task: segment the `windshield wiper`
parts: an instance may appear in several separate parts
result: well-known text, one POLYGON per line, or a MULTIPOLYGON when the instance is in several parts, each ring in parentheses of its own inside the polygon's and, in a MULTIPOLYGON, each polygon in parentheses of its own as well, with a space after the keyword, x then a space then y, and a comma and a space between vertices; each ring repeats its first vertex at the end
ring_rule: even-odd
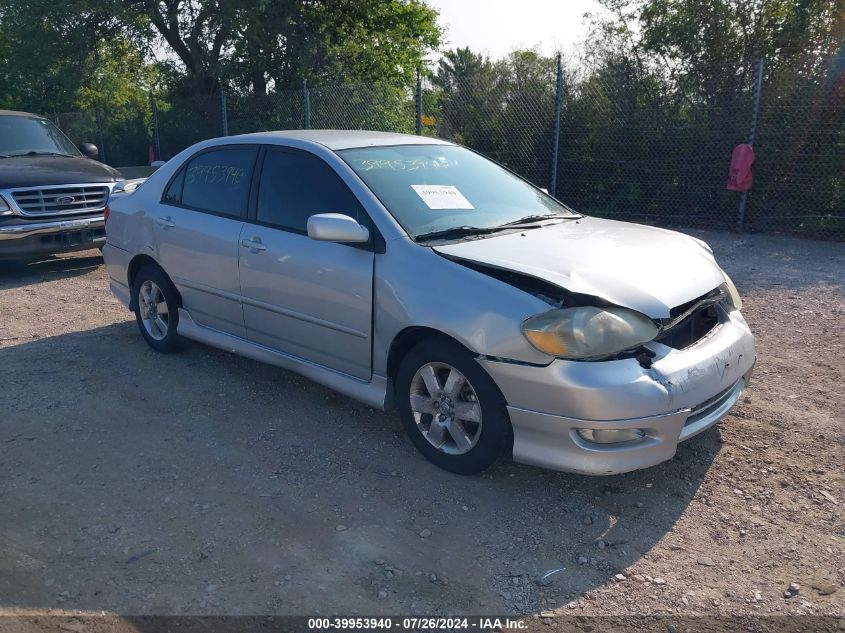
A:
POLYGON ((449 239, 462 237, 466 236, 487 234, 503 230, 503 227, 483 227, 462 226, 441 230, 435 231, 418 235, 415 237, 415 241, 424 241, 436 239, 449 239))
POLYGON ((64 153, 53 152, 47 151, 32 151, 22 154, 16 154, 13 156, 53 156, 68 157, 72 157, 71 155, 64 153))
POLYGON ((519 225, 527 223, 532 223, 544 220, 561 219, 577 219, 581 216, 574 214, 564 214, 555 213, 551 214, 537 214, 529 215, 513 221, 508 222, 500 226, 510 226, 519 225))

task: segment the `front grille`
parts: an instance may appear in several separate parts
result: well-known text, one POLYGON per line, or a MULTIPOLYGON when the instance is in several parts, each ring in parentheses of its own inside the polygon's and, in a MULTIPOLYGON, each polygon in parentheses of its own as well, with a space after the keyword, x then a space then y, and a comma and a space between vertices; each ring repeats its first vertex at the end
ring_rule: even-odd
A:
POLYGON ((735 383, 722 392, 700 404, 693 409, 685 422, 686 427, 708 416, 721 407, 732 397, 737 388, 737 384, 735 383))
POLYGON ((17 190, 12 193, 13 200, 24 215, 47 215, 80 213, 103 209, 107 202, 109 194, 109 186, 74 186, 72 187, 57 187, 17 190))
POLYGON ((684 349, 692 345, 708 334, 718 323, 718 314, 715 306, 711 305, 694 312, 682 320, 670 330, 654 339, 663 344, 676 349, 684 349))
POLYGON ((671 310, 669 319, 664 322, 660 333, 655 340, 663 344, 676 349, 685 349, 703 338, 719 324, 718 304, 724 300, 724 294, 720 288, 671 310))

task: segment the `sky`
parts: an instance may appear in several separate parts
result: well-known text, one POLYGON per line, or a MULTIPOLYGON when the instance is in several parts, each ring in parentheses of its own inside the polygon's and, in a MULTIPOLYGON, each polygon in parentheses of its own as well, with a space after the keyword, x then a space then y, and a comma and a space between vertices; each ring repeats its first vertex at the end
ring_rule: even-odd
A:
POLYGON ((573 54, 578 43, 584 41, 589 26, 582 16, 589 12, 597 12, 601 9, 595 0, 428 0, 428 4, 440 11, 439 24, 446 29, 444 49, 468 46, 472 51, 485 53, 495 59, 506 55, 515 49, 537 47, 546 55, 559 50, 568 55, 573 54))

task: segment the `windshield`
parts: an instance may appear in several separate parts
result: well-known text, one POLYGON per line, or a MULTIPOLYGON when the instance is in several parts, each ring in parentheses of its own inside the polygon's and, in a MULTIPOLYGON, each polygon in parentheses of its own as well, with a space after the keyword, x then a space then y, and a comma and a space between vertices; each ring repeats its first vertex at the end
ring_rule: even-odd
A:
POLYGON ((461 227, 494 228, 532 216, 577 216, 572 211, 543 192, 489 160, 463 147, 447 145, 404 145, 344 150, 337 152, 362 179, 409 234, 414 237, 461 227))
POLYGON ((45 119, 14 115, 0 115, 0 154, 8 156, 16 156, 34 153, 54 153, 73 156, 81 156, 80 152, 66 136, 54 125, 49 121, 45 119))

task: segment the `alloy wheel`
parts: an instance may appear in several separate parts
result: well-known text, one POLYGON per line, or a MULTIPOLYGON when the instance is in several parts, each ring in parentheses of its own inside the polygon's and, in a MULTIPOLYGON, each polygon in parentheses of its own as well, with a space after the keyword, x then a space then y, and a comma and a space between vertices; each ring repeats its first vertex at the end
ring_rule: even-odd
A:
POLYGON ((460 371, 445 363, 432 362, 424 365, 416 372, 410 386, 410 404, 414 419, 419 430, 429 443, 443 453, 454 455, 464 454, 473 449, 480 438, 482 427, 482 411, 477 395, 469 381, 460 371))
POLYGON ((154 281, 147 279, 140 285, 138 298, 142 323, 146 331, 154 340, 161 341, 167 336, 170 321, 168 307, 164 294, 159 286, 154 281))

